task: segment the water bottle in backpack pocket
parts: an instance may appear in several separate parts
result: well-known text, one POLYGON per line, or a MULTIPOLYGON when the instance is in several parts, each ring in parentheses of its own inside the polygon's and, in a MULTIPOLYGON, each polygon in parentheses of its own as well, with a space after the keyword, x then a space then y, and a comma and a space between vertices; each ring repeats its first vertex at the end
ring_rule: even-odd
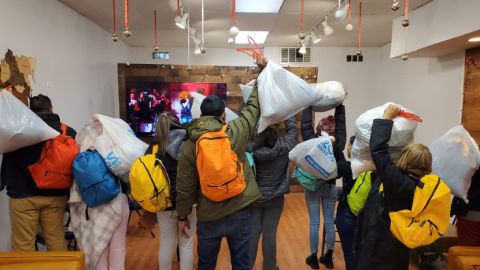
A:
POLYGON ((82 152, 76 157, 73 163, 73 172, 81 197, 88 207, 95 207, 105 203, 108 203, 120 193, 120 185, 117 179, 108 169, 102 156, 95 150, 87 150, 89 151, 82 152))

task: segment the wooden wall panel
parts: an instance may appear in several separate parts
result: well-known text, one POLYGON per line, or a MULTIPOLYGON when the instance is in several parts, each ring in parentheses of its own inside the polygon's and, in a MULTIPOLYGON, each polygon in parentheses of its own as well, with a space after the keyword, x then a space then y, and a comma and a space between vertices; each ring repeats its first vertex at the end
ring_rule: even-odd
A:
MULTIPOLYGON (((138 80, 158 82, 194 82, 217 83, 226 83, 228 91, 227 94, 227 106, 234 111, 238 112, 243 102, 239 84, 245 84, 258 76, 258 68, 246 67, 218 66, 192 66, 190 71, 186 65, 164 65, 142 64, 118 64, 118 72, 120 117, 126 121, 126 80, 138 80)), ((293 68, 286 68, 293 73, 303 78, 309 83, 313 83, 317 82, 317 76, 318 68, 314 67, 297 67, 293 68)))
POLYGON ((469 49, 466 53, 465 71, 464 94, 462 118, 462 123, 479 145, 480 143, 480 47, 469 49))

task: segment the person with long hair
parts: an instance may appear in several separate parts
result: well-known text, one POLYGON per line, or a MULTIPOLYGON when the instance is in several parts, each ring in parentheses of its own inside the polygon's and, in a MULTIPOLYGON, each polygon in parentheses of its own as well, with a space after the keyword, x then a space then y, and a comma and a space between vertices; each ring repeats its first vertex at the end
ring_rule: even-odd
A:
POLYGON ((156 213, 159 227, 160 237, 160 243, 158 259, 160 270, 168 270, 172 269, 172 258, 177 242, 179 247, 180 267, 181 270, 188 270, 193 269, 193 237, 195 229, 196 219, 195 207, 192 212, 188 217, 191 225, 188 234, 183 234, 178 228, 178 215, 175 209, 176 189, 177 162, 181 145, 186 135, 186 131, 182 128, 180 123, 176 117, 171 114, 163 113, 159 115, 154 136, 151 146, 147 149, 147 153, 151 153, 154 145, 158 145, 157 157, 162 161, 168 175, 170 182, 172 207, 156 213))
POLYGON ((274 127, 269 127, 258 135, 255 142, 249 147, 255 162, 256 181, 260 190, 261 196, 253 205, 252 217, 253 215, 251 236, 250 243, 250 269, 254 266, 257 254, 260 235, 262 235, 262 243, 263 265, 263 270, 273 270, 277 269, 276 251, 276 235, 279 222, 284 206, 284 194, 288 193, 290 188, 289 169, 290 162, 288 156, 289 152, 294 148, 298 141, 299 132, 295 120, 295 116, 285 120, 285 135, 279 136, 278 132, 274 127))
POLYGON ((421 144, 410 144, 403 149, 395 161, 390 157, 388 143, 391 135, 393 124, 393 119, 399 116, 401 109, 395 105, 389 105, 384 113, 383 119, 375 119, 373 123, 370 141, 370 152, 379 177, 373 183, 364 207, 358 216, 353 250, 355 259, 355 269, 370 269, 407 270, 409 266, 409 248, 396 239, 389 229, 390 225, 389 212, 394 212, 406 209, 411 209, 415 190, 419 181, 422 177, 431 173, 432 167, 432 156, 428 148, 421 144), (379 187, 383 183, 383 191, 379 187))

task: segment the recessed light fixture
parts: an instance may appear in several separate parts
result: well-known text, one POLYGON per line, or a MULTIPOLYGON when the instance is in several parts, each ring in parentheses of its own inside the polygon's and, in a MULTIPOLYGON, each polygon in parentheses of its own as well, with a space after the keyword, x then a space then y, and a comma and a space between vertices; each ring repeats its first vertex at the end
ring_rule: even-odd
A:
POLYGON ((238 44, 249 44, 248 37, 249 36, 258 44, 264 44, 267 37, 268 37, 269 31, 239 31, 238 35, 235 38, 235 43, 238 44))
POLYGON ((284 1, 285 0, 272 0, 264 1, 266 0, 261 1, 255 0, 243 0, 239 1, 236 1, 236 11, 239 13, 278 13, 284 1))
POLYGON ((476 42, 480 42, 480 36, 476 36, 478 37, 473 37, 469 39, 468 38, 468 42, 472 42, 472 43, 476 42))

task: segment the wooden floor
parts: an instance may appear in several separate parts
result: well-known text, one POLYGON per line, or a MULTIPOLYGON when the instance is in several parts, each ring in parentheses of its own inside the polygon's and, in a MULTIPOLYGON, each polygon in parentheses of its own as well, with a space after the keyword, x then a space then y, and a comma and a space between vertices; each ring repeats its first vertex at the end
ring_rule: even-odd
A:
MULTIPOLYGON (((281 270, 311 269, 305 263, 305 259, 309 252, 308 223, 308 214, 305 203, 303 193, 294 193, 286 195, 285 208, 281 218, 277 235, 277 261, 281 270)), ((158 234, 158 226, 154 230, 156 237, 154 238, 147 232, 141 230, 136 227, 137 214, 133 212, 128 229, 127 238, 127 247, 126 270, 149 270, 158 269, 158 264, 157 260, 159 243, 158 234)), ((231 269, 228 247, 224 241, 218 258, 216 270, 224 270, 231 269)), ((342 250, 339 242, 335 243, 334 258, 334 264, 335 268, 340 270, 345 269, 342 250)), ((260 246, 254 270, 260 270, 262 263, 261 246, 260 246)), ((179 269, 176 259, 172 258, 174 260, 173 269, 179 269)), ((197 261, 195 246, 195 261, 197 261)), ((419 269, 413 266, 409 269, 419 269)), ((196 269, 196 263, 193 268, 196 269)), ((327 269, 321 266, 321 269, 327 269)))

